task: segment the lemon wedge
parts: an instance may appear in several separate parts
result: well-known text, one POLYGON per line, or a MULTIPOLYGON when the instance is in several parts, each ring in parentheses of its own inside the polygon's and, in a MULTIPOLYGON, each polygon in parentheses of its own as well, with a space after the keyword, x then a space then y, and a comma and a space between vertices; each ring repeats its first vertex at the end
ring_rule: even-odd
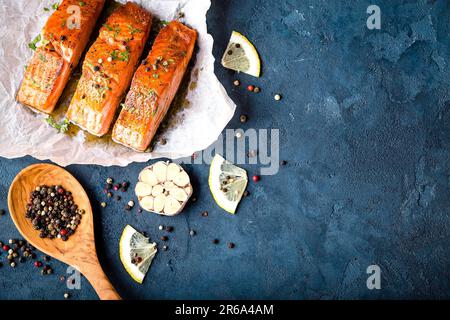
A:
POLYGON ((223 67, 239 72, 243 72, 252 76, 259 77, 260 75, 261 64, 258 52, 254 46, 245 36, 238 32, 233 31, 229 42, 226 50, 222 58, 222 63, 223 67))
POLYGON ((231 214, 235 214, 238 205, 242 198, 244 192, 247 186, 248 180, 246 171, 230 163, 221 156, 216 154, 212 162, 210 167, 209 184, 210 190, 216 203, 223 209, 231 214))
POLYGON ((150 243, 149 239, 137 231, 129 225, 124 228, 119 245, 119 250, 120 258, 126 270, 133 279, 141 285, 153 260, 157 252, 156 243, 150 243))

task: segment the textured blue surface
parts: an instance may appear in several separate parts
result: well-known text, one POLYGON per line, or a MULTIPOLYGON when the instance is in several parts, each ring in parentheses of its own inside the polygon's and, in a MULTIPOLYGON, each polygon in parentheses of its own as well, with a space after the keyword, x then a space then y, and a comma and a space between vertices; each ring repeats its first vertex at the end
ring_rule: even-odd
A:
MULTIPOLYGON (((127 167, 69 166, 68 170, 74 174, 87 189, 94 206, 98 249, 104 269, 121 295, 128 299, 182 298, 186 299, 247 298, 293 299, 326 298, 450 298, 450 233, 449 228, 450 216, 450 70, 448 65, 450 49, 450 6, 448 1, 377 1, 382 13, 382 29, 371 31, 366 26, 368 1, 266 1, 214 1, 208 16, 209 30, 215 40, 214 54, 219 60, 232 30, 242 31, 257 47, 263 59, 263 77, 257 80, 244 75, 237 76, 245 84, 255 84, 263 89, 257 96, 231 85, 236 76, 218 65, 216 73, 239 108, 228 128, 240 127, 239 114, 249 114, 249 121, 243 128, 280 128, 281 158, 290 162, 277 175, 263 178, 259 184, 250 183, 250 197, 244 200, 236 217, 229 215, 215 206, 207 186, 208 165, 185 166, 193 179, 198 201, 189 205, 182 215, 170 219, 147 214, 129 213, 123 210, 127 197, 118 205, 111 201, 107 208, 101 209, 98 203, 103 199, 102 185, 107 176, 133 181, 145 164, 134 164, 127 167), (158 224, 174 225, 176 231, 170 235, 169 252, 159 252, 143 286, 133 283, 122 267, 117 254, 119 237, 125 224, 130 224, 159 240, 158 224), (377 263, 382 269, 382 289, 371 291, 366 288, 366 267, 377 263), (272 98, 276 91, 284 96, 278 104, 272 98), (227 241, 236 242, 236 248, 232 251, 225 246, 227 241), (210 243, 215 237, 222 241, 217 247, 210 243), (198 235, 191 238, 187 233, 192 227, 198 235), (200 217, 203 210, 209 210, 209 218, 200 217)), ((7 266, 0 268, 0 298, 41 299, 60 299, 66 290, 58 278, 67 269, 62 263, 51 261, 57 275, 44 277, 29 264, 12 269, 7 266)), ((0 207, 6 208, 7 189, 15 174, 36 160, 28 158, 0 161, 0 207)), ((0 218, 0 241, 19 236, 7 214, 0 218)), ((74 299, 97 299, 88 282, 83 281, 81 290, 72 292, 74 299)), ((246 165, 251 176, 259 167, 246 165)))

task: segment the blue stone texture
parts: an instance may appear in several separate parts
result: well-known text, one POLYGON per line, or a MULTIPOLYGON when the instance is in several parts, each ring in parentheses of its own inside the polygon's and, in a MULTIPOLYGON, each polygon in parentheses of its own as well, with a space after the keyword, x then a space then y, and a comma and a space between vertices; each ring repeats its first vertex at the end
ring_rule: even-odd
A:
MULTIPOLYGON (((450 82, 450 6, 448 1, 376 1, 381 11, 381 30, 369 30, 366 25, 368 7, 372 1, 313 1, 287 0, 221 1, 215 0, 208 14, 208 29, 215 41, 216 73, 239 109, 227 128, 259 129, 272 128, 280 130, 280 158, 288 162, 276 175, 263 177, 259 183, 249 183, 250 196, 243 200, 236 216, 229 215, 215 205, 208 188, 208 165, 185 165, 192 179, 198 201, 188 205, 182 215, 170 218, 124 210, 125 203, 133 197, 133 185, 120 202, 107 200, 103 192, 103 183, 108 176, 135 183, 138 174, 148 163, 131 164, 127 168, 73 165, 66 168, 82 182, 91 199, 95 213, 96 241, 101 262, 108 276, 121 295, 127 299, 349 299, 450 298, 450 82), (169 251, 159 252, 143 285, 134 283, 122 266, 118 256, 118 242, 122 231, 127 223, 146 233, 161 246, 159 224, 172 225, 176 229, 169 236, 169 251), (254 43, 262 57, 262 77, 258 79, 221 68, 220 60, 232 30, 240 31, 254 43), (374 264, 381 268, 381 290, 369 290, 366 285, 368 266, 374 264), (245 88, 249 83, 263 89, 257 94, 249 93, 245 88), (247 114, 250 120, 243 125, 238 121, 241 114, 247 114), (228 250, 226 242, 235 242, 236 248, 228 250), (283 98, 278 103, 272 98, 278 92, 283 98), (233 87, 234 79, 240 79, 241 86, 233 87), (191 228, 198 233, 193 238, 188 234, 191 228), (102 200, 109 204, 104 210, 99 204, 102 200), (208 218, 200 215, 205 209, 209 212, 208 218), (220 245, 210 243, 215 238, 220 239, 220 245)), ((68 290, 58 277, 66 274, 66 266, 56 261, 49 262, 55 270, 55 275, 43 276, 29 262, 10 269, 3 252, 0 259, 5 264, 0 270, 0 299, 61 299, 68 290)), ((30 157, 12 160, 0 159, 0 208, 6 208, 8 187, 16 174, 27 165, 38 162, 30 157)), ((0 241, 20 237, 7 213, 0 220, 0 241)), ((92 288, 84 278, 80 290, 70 290, 73 299, 98 299, 92 288)), ((251 176, 259 172, 259 165, 242 165, 251 176)))

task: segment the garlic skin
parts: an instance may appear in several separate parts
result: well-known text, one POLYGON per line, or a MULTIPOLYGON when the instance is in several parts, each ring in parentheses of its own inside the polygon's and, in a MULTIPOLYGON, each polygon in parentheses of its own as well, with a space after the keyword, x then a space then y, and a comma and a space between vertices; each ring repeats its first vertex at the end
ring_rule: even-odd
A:
POLYGON ((163 161, 159 161, 150 166, 143 169, 139 175, 135 190, 136 195, 139 201, 140 206, 146 211, 166 216, 174 216, 181 213, 189 199, 192 195, 193 191, 189 176, 180 165, 163 161))

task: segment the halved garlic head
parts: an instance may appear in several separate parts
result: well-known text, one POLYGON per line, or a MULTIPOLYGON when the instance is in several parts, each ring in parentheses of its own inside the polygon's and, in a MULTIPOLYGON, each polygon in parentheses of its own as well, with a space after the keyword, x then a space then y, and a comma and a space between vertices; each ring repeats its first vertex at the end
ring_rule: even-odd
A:
POLYGON ((179 214, 183 209, 186 204, 193 193, 193 189, 188 175, 181 166, 177 164, 161 161, 146 168, 140 173, 138 182, 135 188, 135 192, 141 207, 148 212, 153 212, 161 215, 172 216, 179 214))

